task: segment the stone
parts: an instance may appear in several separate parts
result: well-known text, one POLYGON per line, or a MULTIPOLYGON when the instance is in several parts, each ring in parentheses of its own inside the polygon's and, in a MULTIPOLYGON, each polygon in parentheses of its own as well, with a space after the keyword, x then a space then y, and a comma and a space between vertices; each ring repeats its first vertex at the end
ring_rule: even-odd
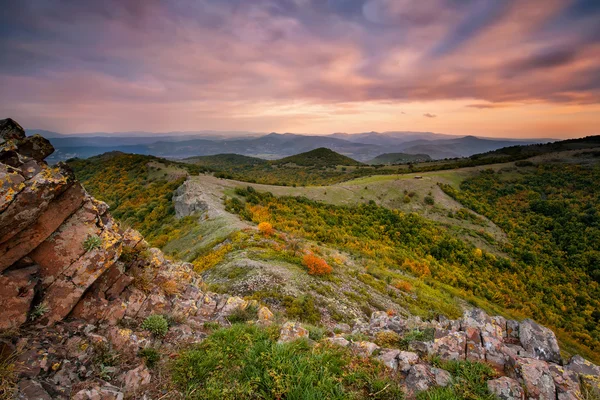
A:
POLYGON ((428 365, 424 364, 416 364, 411 367, 409 371, 405 381, 407 396, 409 399, 414 398, 417 393, 423 391, 427 390, 436 385, 435 377, 431 371, 431 369, 428 365))
POLYGON ((17 143, 18 151, 21 155, 32 158, 38 161, 42 161, 48 156, 54 152, 54 149, 52 145, 48 140, 43 137, 39 135, 33 135, 22 140, 17 143))
POLYGON ((73 396, 72 400, 124 400, 124 394, 117 387, 107 384, 102 385, 104 386, 96 386, 90 389, 85 389, 78 392, 73 396))
POLYGON ((522 347, 527 351, 531 352, 537 359, 551 362, 559 364, 561 363, 560 349, 555 334, 551 330, 536 323, 532 319, 527 319, 522 321, 519 328, 519 336, 522 347))
MULTIPOLYGON (((32 224, 20 231, 9 240, 0 245, 0 269, 4 269, 32 251, 57 230, 60 226, 73 212, 79 208, 84 198, 85 192, 81 185, 77 184, 68 187, 65 191, 55 198, 41 214, 36 219, 32 224)), ((37 262, 41 266, 45 264, 37 262)))
POLYGON ((432 374, 433 374, 436 385, 439 386, 444 387, 449 385, 452 381, 452 375, 447 371, 439 368, 433 367, 431 369, 432 374))
POLYGON ((387 367, 395 371, 399 370, 398 369, 398 356, 400 352, 399 350, 391 349, 386 349, 381 351, 381 352, 376 358, 380 361, 387 367))
POLYGON ((578 355, 574 355, 569 361, 565 368, 578 374, 585 375, 600 376, 600 367, 594 364, 589 361, 578 355))
POLYGON ((411 367, 419 362, 419 357, 417 353, 406 351, 400 351, 397 356, 398 360, 398 367, 401 372, 406 373, 410 370, 411 367))
POLYGON ((451 332, 446 336, 435 340, 433 344, 432 352, 440 357, 443 361, 458 360, 465 360, 466 336, 465 332, 451 332))
POLYGON ((17 328, 27 321, 28 316, 35 293, 35 287, 38 281, 38 276, 39 268, 36 264, 28 267, 16 270, 10 271, 0 276, 0 306, 0 330, 4 330, 13 328, 17 328))
MULTIPOLYGON (((25 182, 25 186, 8 206, 0 215, 0 243, 4 243, 21 231, 35 222, 55 199, 73 184, 75 178, 71 170, 65 165, 58 165, 55 167, 48 167, 25 182)), ((9 264, 0 259, 0 270, 5 269, 9 264)))
POLYGON ((366 341, 358 341, 360 342, 355 342, 351 343, 351 348, 360 356, 366 357, 371 356, 374 352, 380 348, 379 346, 374 343, 366 341))
POLYGON ((386 312, 382 311, 377 311, 372 313, 369 324, 371 329, 383 329, 387 328, 388 322, 389 324, 390 318, 389 316, 386 312))
POLYGON ((280 331, 280 337, 278 341, 280 343, 291 342, 300 339, 308 339, 310 333, 306 329, 302 327, 300 323, 288 321, 282 327, 280 331))
POLYGON ((333 330, 334 332, 345 333, 350 333, 352 329, 351 329, 350 325, 349 325, 345 323, 338 323, 334 326, 333 330))
POLYGON ((248 302, 237 296, 232 296, 234 297, 229 297, 220 312, 221 316, 228 316, 232 313, 237 310, 243 310, 247 308, 248 302))
POLYGON ((555 364, 549 364, 549 368, 556 388, 556 396, 557 400, 577 400, 581 398, 581 392, 579 380, 579 374, 571 370, 567 369, 555 364))
POLYGON ((17 399, 22 400, 52 400, 52 398, 42 386, 38 381, 34 380, 24 379, 19 382, 18 387, 18 395, 17 399))
POLYGON ((491 393, 501 400, 525 400, 525 394, 519 382, 514 379, 507 377, 501 377, 496 379, 490 380, 487 383, 488 388, 491 393))
POLYGON ((541 360, 530 358, 517 357, 511 360, 513 370, 516 375, 523 381, 528 399, 538 399, 543 400, 556 398, 556 389, 553 377, 547 363, 541 360))
POLYGON ((274 319, 274 315, 270 310, 268 307, 262 306, 258 309, 257 317, 258 315, 258 321, 263 324, 268 324, 272 323, 274 319))
POLYGON ((143 392, 144 388, 150 384, 151 380, 151 375, 147 367, 141 365, 136 368, 125 373, 123 379, 123 383, 125 394, 129 396, 132 395, 139 395, 143 392))
POLYGON ((431 342, 415 341, 411 341, 408 345, 408 349, 409 351, 417 353, 419 356, 424 358, 432 354, 433 354, 433 343, 431 342))
POLYGON ((507 320, 506 323, 506 339, 511 342, 514 343, 519 343, 519 322, 514 320, 507 320))
POLYGON ((174 208, 175 208, 176 218, 181 218, 192 215, 197 213, 201 214, 207 212, 209 209, 209 202, 205 199, 201 189, 198 185, 195 185, 192 181, 186 180, 175 192, 172 199, 174 208))
POLYGON ((485 356, 486 354, 485 349, 482 344, 482 336, 481 332, 478 328, 470 327, 465 328, 466 342, 466 359, 472 361, 480 361, 485 360, 485 356))
POLYGON ((336 335, 333 337, 325 339, 326 341, 327 342, 333 345, 343 347, 348 347, 351 343, 341 335, 336 335))
POLYGON ((0 120, 0 137, 3 141, 14 140, 23 140, 26 136, 24 129, 17 122, 10 118, 0 120))

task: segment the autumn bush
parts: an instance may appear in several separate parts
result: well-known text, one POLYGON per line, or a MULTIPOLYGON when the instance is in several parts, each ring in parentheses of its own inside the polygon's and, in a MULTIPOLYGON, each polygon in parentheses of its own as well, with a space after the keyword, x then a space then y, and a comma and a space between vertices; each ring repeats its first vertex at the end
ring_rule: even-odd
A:
POLYGON ((307 267, 309 275, 327 275, 333 272, 332 266, 328 265, 326 261, 318 257, 313 254, 306 254, 303 258, 303 264, 307 267))
POLYGON ((269 223, 267 222, 261 222, 260 224, 259 222, 258 228, 259 232, 265 236, 271 236, 274 232, 273 226, 269 223))

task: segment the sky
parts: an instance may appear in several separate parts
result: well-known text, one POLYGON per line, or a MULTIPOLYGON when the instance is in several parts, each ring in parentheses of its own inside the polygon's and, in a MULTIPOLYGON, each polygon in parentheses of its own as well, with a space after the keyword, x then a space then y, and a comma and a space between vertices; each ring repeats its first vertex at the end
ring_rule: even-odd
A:
POLYGON ((260 132, 324 133, 379 131, 422 131, 495 137, 546 137, 563 138, 600 134, 600 0, 130 0, 4 0, 0 20, 0 118, 12 117, 26 127, 69 133, 77 132, 238 130, 260 132))

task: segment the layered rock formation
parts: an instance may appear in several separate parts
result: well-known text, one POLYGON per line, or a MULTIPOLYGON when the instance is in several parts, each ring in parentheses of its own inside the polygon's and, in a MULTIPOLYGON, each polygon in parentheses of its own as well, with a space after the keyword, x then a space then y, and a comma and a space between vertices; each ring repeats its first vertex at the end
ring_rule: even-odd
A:
MULTIPOLYGON (((15 354, 18 380, 13 396, 20 399, 81 399, 167 398, 156 372, 149 370, 143 363, 144 349, 174 355, 181 346, 201 341, 206 334, 205 322, 213 320, 226 324, 228 315, 252 304, 240 298, 208 293, 190 264, 169 261, 158 249, 152 249, 136 231, 121 229, 109 214, 107 205, 89 196, 66 165, 49 166, 43 161, 52 151, 52 146, 41 136, 26 137, 23 130, 14 120, 0 120, 0 286, 0 355, 15 354), (142 323, 148 316, 165 316, 169 321, 166 332, 152 331, 142 323)), ((434 331, 434 340, 409 342, 409 351, 381 348, 371 341, 352 342, 340 334, 325 339, 333 345, 349 347, 359 356, 376 356, 403 381, 409 396, 434 386, 444 386, 452 383, 449 373, 430 364, 428 358, 435 356, 443 360, 469 360, 490 363, 498 372, 498 378, 488 382, 489 390, 502 399, 578 399, 584 386, 600 392, 600 368, 577 356, 564 363, 553 332, 529 320, 519 322, 489 316, 479 309, 468 310, 460 320, 425 321, 390 316, 382 312, 374 313, 369 321, 356 320, 352 328, 345 324, 336 325, 335 331, 359 333, 374 338, 383 331, 403 335, 415 329, 434 331)), ((297 323, 283 323, 280 341, 285 342, 308 337, 308 331, 297 323)), ((260 307, 257 314, 258 323, 270 323, 275 318, 268 308, 260 307)), ((190 203, 188 211, 197 211, 197 206, 190 203)))

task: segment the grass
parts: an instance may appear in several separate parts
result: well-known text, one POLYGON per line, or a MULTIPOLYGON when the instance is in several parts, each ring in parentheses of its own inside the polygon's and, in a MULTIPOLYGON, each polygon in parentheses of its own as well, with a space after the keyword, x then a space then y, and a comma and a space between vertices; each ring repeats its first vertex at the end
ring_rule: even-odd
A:
POLYGON ((497 373, 488 365, 483 363, 467 361, 450 361, 446 362, 433 362, 440 367, 450 372, 452 376, 452 382, 449 386, 444 388, 438 387, 422 392, 417 395, 417 400, 496 400, 495 396, 489 392, 487 385, 487 381, 495 377, 497 373))
POLYGON ((250 305, 243 309, 239 308, 235 309, 228 317, 228 319, 232 324, 245 322, 255 320, 257 320, 258 316, 258 306, 254 305, 250 305))
POLYGON ((83 244, 83 247, 86 252, 88 252, 96 248, 100 247, 102 243, 102 239, 99 236, 95 235, 89 235, 85 240, 83 244))
POLYGON ((16 360, 18 355, 16 352, 6 351, 8 348, 0 346, 0 400, 8 400, 14 398, 14 390, 17 384, 16 360))
POLYGON ((349 350, 331 347, 320 344, 312 348, 306 340, 277 344, 278 327, 266 328, 237 324, 229 328, 218 330, 193 349, 183 352, 174 364, 173 377, 175 383, 188 399, 349 399, 403 399, 399 384, 393 380, 391 373, 381 363, 368 359, 355 358, 349 350))

